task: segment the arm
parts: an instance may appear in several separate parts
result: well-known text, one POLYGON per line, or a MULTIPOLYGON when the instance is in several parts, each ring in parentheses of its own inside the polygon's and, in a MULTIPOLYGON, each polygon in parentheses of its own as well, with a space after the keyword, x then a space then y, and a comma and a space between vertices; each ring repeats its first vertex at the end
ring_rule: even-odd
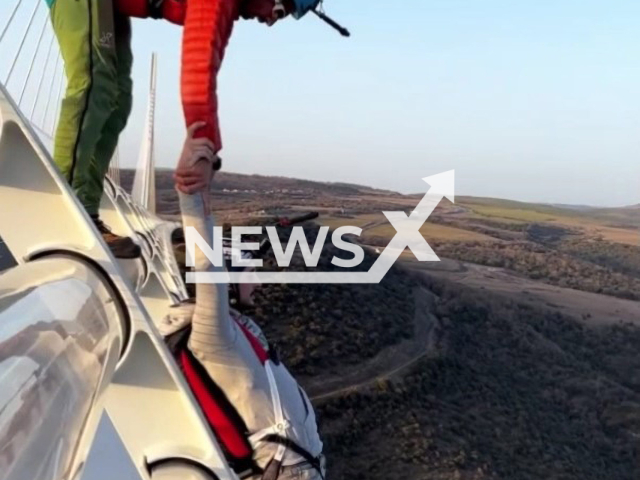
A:
MULTIPOLYGON (((197 123, 189 128, 184 148, 176 172, 180 208, 184 228, 193 227, 209 245, 213 245, 213 232, 214 220, 209 207, 208 192, 212 174, 210 161, 215 157, 210 139, 193 139, 196 131, 204 125, 197 123)), ((238 330, 229 314, 228 284, 213 284, 197 283, 196 288, 196 304, 192 327, 191 343, 192 347, 204 353, 210 353, 222 349, 227 349, 234 344, 238 330)), ((194 250, 195 270, 199 272, 223 272, 225 267, 215 267, 197 246, 194 250)))
MULTIPOLYGON (((268 391, 268 383, 258 358, 250 345, 229 313, 228 284, 196 284, 196 305, 192 323, 192 330, 189 340, 189 348, 203 364, 210 374, 214 374, 221 387, 229 391, 239 385, 244 388, 268 391)), ((206 138, 193 139, 195 132, 205 124, 199 122, 189 127, 183 151, 174 176, 178 192, 184 227, 193 227, 211 246, 214 222, 209 203, 209 190, 213 173, 211 165, 216 159, 212 142, 206 138)), ((214 267, 198 248, 195 248, 195 267, 197 271, 223 271, 223 267, 214 267)))
POLYGON ((234 22, 238 17, 240 0, 189 0, 184 26, 182 46, 181 77, 181 92, 183 108, 187 125, 197 121, 207 121, 207 125, 195 136, 209 138, 214 143, 214 152, 218 152, 222 147, 221 137, 218 120, 217 75, 222 63, 226 47, 232 32, 234 22))
MULTIPOLYGON (((196 283, 196 305, 192 325, 191 343, 194 348, 207 352, 223 348, 227 348, 235 342, 237 330, 232 322, 229 310, 228 284, 216 284, 196 283)), ((208 213, 203 193, 189 194, 179 192, 179 199, 184 229, 192 226, 209 245, 213 244, 212 231, 213 233, 214 220, 212 215, 208 213)), ((196 246, 195 251, 195 270, 199 272, 222 272, 224 268, 214 266, 196 246)))

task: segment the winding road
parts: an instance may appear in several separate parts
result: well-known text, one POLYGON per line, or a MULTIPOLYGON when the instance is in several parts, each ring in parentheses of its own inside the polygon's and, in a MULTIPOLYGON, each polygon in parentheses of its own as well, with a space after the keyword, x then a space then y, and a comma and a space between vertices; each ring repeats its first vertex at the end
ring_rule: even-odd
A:
POLYGON ((415 309, 414 318, 414 337, 386 348, 377 355, 363 364, 356 366, 350 373, 338 377, 321 375, 312 379, 306 383, 305 387, 314 402, 324 401, 349 392, 370 387, 380 380, 388 379, 400 374, 425 357, 437 353, 441 330, 439 321, 432 313, 435 300, 433 294, 421 287, 415 287, 414 292, 415 309))

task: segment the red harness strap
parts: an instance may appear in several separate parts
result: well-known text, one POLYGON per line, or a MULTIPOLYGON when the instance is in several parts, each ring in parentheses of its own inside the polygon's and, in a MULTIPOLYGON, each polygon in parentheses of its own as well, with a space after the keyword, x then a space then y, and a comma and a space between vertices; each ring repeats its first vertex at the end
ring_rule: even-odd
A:
POLYGON ((252 448, 248 441, 244 423, 221 390, 211 380, 202 366, 186 347, 181 353, 180 362, 187 381, 211 427, 224 448, 235 461, 245 461, 252 458, 252 448))
MULTIPOLYGON (((178 360, 186 379, 208 422, 222 446, 232 461, 237 472, 253 468, 253 449, 248 440, 248 430, 244 422, 224 393, 210 377, 202 365, 193 355, 185 343, 179 355, 178 360)), ((244 334, 254 350, 261 363, 264 364, 268 358, 268 354, 251 332, 242 325, 238 324, 244 334)))
POLYGON ((263 365, 268 360, 269 356, 267 352, 263 347, 259 340, 243 325, 239 323, 237 324, 241 329, 252 347, 258 358, 263 365))
POLYGON ((162 14, 163 18, 174 24, 179 25, 184 25, 186 14, 186 0, 164 0, 162 10, 162 14))
MULTIPOLYGON (((114 6, 117 12, 130 17, 143 18, 148 18, 152 15, 149 6, 149 0, 114 0, 114 6)), ((177 25, 183 25, 186 13, 186 0, 163 0, 160 9, 162 18, 177 25)))

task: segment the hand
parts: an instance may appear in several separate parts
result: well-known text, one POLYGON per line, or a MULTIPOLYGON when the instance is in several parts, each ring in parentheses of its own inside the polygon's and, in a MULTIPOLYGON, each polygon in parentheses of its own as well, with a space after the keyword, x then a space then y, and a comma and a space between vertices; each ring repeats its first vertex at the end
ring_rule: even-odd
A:
POLYGON ((208 161, 204 159, 199 159, 195 165, 189 168, 177 169, 174 173, 173 177, 175 181, 176 188, 183 193, 188 194, 193 194, 199 192, 209 192, 211 181, 215 173, 208 161))
POLYGON ((196 122, 187 128, 187 135, 179 161, 175 172, 173 176, 178 190, 186 194, 192 194, 201 191, 208 192, 214 173, 211 165, 217 161, 217 157, 214 144, 207 138, 194 139, 193 137, 196 131, 207 124, 204 122, 196 122))

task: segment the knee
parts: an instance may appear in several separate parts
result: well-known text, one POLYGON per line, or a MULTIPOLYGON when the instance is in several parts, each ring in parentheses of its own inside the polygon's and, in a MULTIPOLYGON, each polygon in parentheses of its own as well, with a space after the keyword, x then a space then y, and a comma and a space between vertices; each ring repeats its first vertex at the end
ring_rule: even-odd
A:
POLYGON ((90 88, 90 94, 93 102, 107 115, 113 113, 118 107, 119 93, 117 81, 115 79, 100 75, 94 75, 90 88))
POLYGON ((132 95, 130 90, 126 90, 118 92, 116 99, 114 103, 114 108, 110 111, 109 120, 110 129, 118 136, 123 131, 127 124, 132 108, 132 95))
POLYGON ((127 123, 132 110, 132 94, 130 89, 125 89, 118 92, 117 100, 117 104, 111 115, 115 117, 116 125, 117 130, 122 131, 125 127, 127 123))
POLYGON ((78 100, 78 101, 86 99, 89 94, 91 87, 91 81, 89 77, 83 76, 68 76, 67 82, 65 98, 68 99, 78 100))
POLYGON ((125 89, 121 89, 118 96, 118 109, 121 116, 126 120, 129 116, 132 110, 132 106, 133 100, 131 88, 127 88, 125 89))
POLYGON ((82 103, 88 101, 95 105, 96 109, 107 115, 116 109, 118 100, 118 91, 116 82, 111 82, 104 78, 99 78, 93 77, 84 73, 73 72, 69 72, 67 79, 67 83, 65 99, 82 103))

